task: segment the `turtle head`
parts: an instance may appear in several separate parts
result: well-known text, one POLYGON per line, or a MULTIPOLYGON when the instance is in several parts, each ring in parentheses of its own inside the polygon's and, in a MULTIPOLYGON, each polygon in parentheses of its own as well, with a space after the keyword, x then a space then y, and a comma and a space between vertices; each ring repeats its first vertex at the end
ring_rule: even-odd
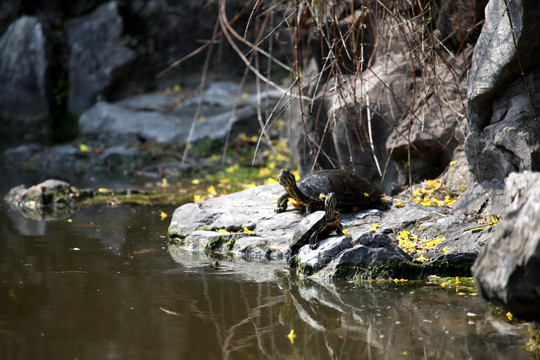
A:
POLYGON ((328 194, 327 195, 325 199, 325 215, 327 219, 332 219, 336 210, 337 203, 336 194, 332 192, 328 194))
POLYGON ((296 182, 294 174, 290 171, 285 169, 282 169, 279 174, 278 178, 278 182, 286 189, 291 189, 296 183, 296 182))

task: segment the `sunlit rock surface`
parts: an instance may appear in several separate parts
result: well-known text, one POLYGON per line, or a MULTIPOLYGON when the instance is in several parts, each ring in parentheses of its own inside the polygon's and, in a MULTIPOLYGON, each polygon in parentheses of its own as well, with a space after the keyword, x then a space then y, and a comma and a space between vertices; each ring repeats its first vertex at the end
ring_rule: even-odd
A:
MULTIPOLYGON (((334 235, 320 241, 319 247, 312 251, 308 245, 301 248, 295 261, 298 271, 303 274, 328 279, 392 277, 407 278, 420 278, 430 274, 449 275, 470 275, 470 268, 479 250, 492 233, 492 226, 478 226, 476 217, 454 212, 450 208, 422 206, 418 203, 402 200, 403 207, 392 206, 386 211, 374 209, 342 215, 342 225, 348 234, 340 236, 334 235), (439 238, 422 253, 408 254, 398 246, 398 236, 403 229, 425 240, 439 238)), ((293 242, 293 235, 304 214, 292 207, 282 213, 275 213, 276 200, 283 192, 281 185, 263 185, 221 197, 183 205, 176 209, 168 231, 171 249, 188 251, 251 260, 275 260, 285 262, 286 253, 293 242)))

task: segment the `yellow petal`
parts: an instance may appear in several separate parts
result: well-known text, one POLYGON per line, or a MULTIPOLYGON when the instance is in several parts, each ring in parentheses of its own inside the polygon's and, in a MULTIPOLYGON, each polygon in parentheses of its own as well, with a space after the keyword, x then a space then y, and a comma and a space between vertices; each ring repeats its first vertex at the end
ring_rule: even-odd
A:
POLYGON ((292 345, 294 342, 295 337, 296 339, 296 333, 295 335, 294 329, 291 329, 290 333, 287 336, 289 339, 292 345))
POLYGON ((161 220, 165 220, 163 219, 167 218, 168 214, 162 211, 160 213, 161 220))
POLYGON ((79 147, 79 149, 83 152, 91 152, 91 148, 88 146, 84 144, 80 144, 79 147))
POLYGON ((210 185, 207 190, 209 194, 216 196, 217 194, 217 192, 214 186, 212 185, 210 185))

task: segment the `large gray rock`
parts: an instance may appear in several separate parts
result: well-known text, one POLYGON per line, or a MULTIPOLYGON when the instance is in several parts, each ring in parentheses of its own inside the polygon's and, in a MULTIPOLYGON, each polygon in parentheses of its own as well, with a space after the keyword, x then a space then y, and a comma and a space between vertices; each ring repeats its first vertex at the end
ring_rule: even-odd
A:
POLYGON ((124 107, 103 101, 99 101, 81 115, 78 125, 79 133, 83 135, 92 136, 100 135, 107 137, 115 138, 119 136, 130 136, 135 142, 138 137, 152 141, 164 143, 169 142, 173 142, 186 137, 189 132, 187 128, 180 126, 180 123, 173 118, 157 112, 141 111, 142 112, 134 111, 124 107))
MULTIPOLYGON (((422 206, 416 203, 404 201, 404 207, 391 207, 389 211, 373 210, 342 214, 342 223, 348 235, 332 236, 320 240, 318 248, 313 250, 307 245, 300 248, 294 263, 302 274, 327 279, 386 277, 402 277, 417 278, 431 274, 448 275, 470 275, 469 269, 479 250, 489 236, 491 228, 479 229, 475 219, 462 214, 454 214, 448 209, 422 206), (426 248, 423 256, 428 260, 423 263, 416 261, 397 246, 397 236, 402 230, 407 230, 423 239, 445 238, 441 242, 426 248)), ((187 251, 226 255, 245 259, 262 260, 282 260, 284 267, 286 254, 293 243, 293 235, 303 217, 303 213, 293 210, 275 214, 276 200, 284 191, 280 185, 266 185, 252 188, 221 197, 183 205, 175 210, 168 231, 172 251, 177 252, 179 248, 187 251)), ((418 258, 420 254, 414 254, 414 259, 418 258)))
POLYGON ((113 138, 131 136, 134 140, 141 139, 162 143, 179 143, 189 140, 193 142, 208 138, 220 141, 224 141, 230 128, 232 138, 241 132, 254 133, 259 126, 256 117, 257 112, 255 108, 247 106, 233 110, 228 110, 206 117, 202 116, 195 120, 193 132, 191 130, 194 109, 183 108, 182 112, 178 111, 179 116, 163 114, 159 112, 147 111, 134 111, 119 105, 100 101, 82 114, 79 120, 79 132, 84 135, 89 135, 113 138))
POLYGON ((539 173, 524 172, 511 174, 506 181, 506 188, 508 197, 509 211, 500 224, 492 239, 488 242, 476 261, 472 269, 479 290, 486 299, 502 305, 514 314, 528 320, 540 321, 540 177, 539 173))
POLYGON ((69 111, 75 115, 79 115, 94 103, 99 95, 110 98, 110 92, 115 83, 125 76, 135 58, 135 52, 123 45, 122 40, 123 21, 118 12, 117 3, 113 1, 99 7, 88 15, 69 20, 65 24, 68 43, 70 50, 68 71, 70 84, 69 93, 69 111))
POLYGON ((0 116, 12 120, 19 121, 26 124, 39 122, 50 116, 49 99, 49 76, 48 71, 50 66, 47 54, 47 43, 41 22, 35 17, 24 16, 13 22, 0 39, 0 116))
POLYGON ((475 46, 467 87, 468 107, 468 115, 470 130, 465 143, 465 147, 470 168, 478 181, 496 179, 503 180, 511 171, 540 170, 540 126, 537 120, 537 115, 540 110, 540 93, 536 90, 540 85, 540 60, 537 55, 540 50, 540 8, 535 1, 521 0, 509 2, 504 0, 491 0, 485 10, 486 17, 481 34, 475 46))

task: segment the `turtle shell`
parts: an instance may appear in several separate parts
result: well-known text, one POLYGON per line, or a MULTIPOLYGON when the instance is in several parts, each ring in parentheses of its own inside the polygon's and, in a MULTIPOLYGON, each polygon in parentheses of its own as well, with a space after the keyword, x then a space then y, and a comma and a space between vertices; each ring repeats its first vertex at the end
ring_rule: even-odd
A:
POLYGON ((293 236, 293 246, 297 246, 299 248, 308 243, 309 239, 314 232, 318 225, 325 221, 325 211, 316 211, 306 216, 299 224, 293 236))
POLYGON ((317 203, 317 209, 324 207, 324 201, 320 198, 320 194, 327 194, 331 192, 335 192, 338 205, 342 210, 350 211, 355 208, 360 209, 365 209, 375 207, 381 203, 382 191, 369 181, 361 176, 345 170, 334 169, 336 170, 323 170, 312 172, 297 182, 298 189, 315 203, 317 203))
MULTIPOLYGON (((295 265, 293 260, 301 247, 305 245, 309 244, 311 237, 314 233, 326 220, 326 215, 324 211, 317 211, 306 216, 299 224, 293 236, 293 243, 290 247, 286 255, 287 263, 294 267, 295 265)), ((340 222, 340 216, 337 212, 333 220, 325 225, 320 231, 318 238, 321 238, 325 237, 330 234, 331 231, 335 230, 339 235, 343 234, 340 222)), ((317 240, 316 247, 318 243, 318 239, 317 240)))

